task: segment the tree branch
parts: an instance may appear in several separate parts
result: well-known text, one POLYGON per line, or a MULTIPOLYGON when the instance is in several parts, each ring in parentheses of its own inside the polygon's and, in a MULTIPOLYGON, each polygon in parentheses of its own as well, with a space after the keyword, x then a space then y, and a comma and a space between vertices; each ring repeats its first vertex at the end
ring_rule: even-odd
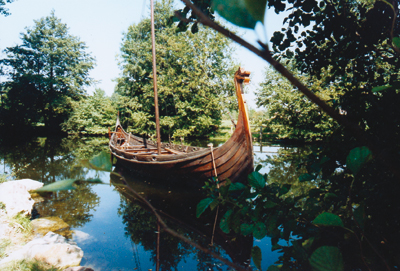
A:
POLYGON ((382 160, 384 164, 386 164, 391 172, 400 180, 400 172, 397 168, 398 165, 394 162, 386 152, 382 151, 382 149, 379 145, 369 140, 367 134, 356 124, 351 122, 345 117, 341 115, 326 103, 322 100, 303 84, 289 71, 279 62, 273 58, 271 53, 269 50, 267 45, 262 43, 259 40, 259 44, 262 48, 261 50, 249 43, 230 31, 213 21, 209 18, 189 0, 180 0, 193 10, 199 19, 199 22, 213 29, 251 51, 269 63, 282 75, 289 80, 291 84, 295 87, 314 103, 318 105, 323 111, 335 120, 342 126, 351 132, 356 139, 364 145, 368 146, 372 152, 377 158, 382 160))

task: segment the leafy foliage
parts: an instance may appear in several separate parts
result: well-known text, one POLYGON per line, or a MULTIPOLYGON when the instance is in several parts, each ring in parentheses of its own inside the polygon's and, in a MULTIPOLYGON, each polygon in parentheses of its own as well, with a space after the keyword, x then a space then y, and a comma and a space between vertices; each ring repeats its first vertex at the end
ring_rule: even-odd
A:
POLYGON ((312 82, 321 81, 320 87, 341 95, 334 99, 334 107, 341 109, 348 119, 357 124, 365 130, 374 138, 378 138, 381 145, 397 144, 397 139, 400 132, 398 127, 400 112, 396 105, 399 100, 399 77, 398 72, 400 65, 396 44, 397 38, 400 34, 398 9, 399 5, 398 1, 374 1, 366 3, 355 1, 313 1, 288 1, 289 16, 285 18, 282 31, 276 32, 271 39, 275 53, 275 57, 279 59, 294 58, 296 67, 299 71, 312 77, 312 82))
POLYGON ((324 212, 316 217, 313 221, 313 224, 318 225, 331 226, 335 226, 344 227, 344 225, 342 221, 339 216, 336 215, 331 213, 324 212))
MULTIPOLYGON (((271 68, 267 68, 265 74, 265 80, 261 84, 261 88, 256 92, 257 98, 257 105, 268 109, 262 122, 267 126, 269 131, 278 135, 278 138, 289 139, 307 142, 321 140, 332 134, 332 131, 338 128, 338 125, 329 117, 322 113, 318 106, 314 104, 295 89, 289 82, 276 72, 272 71, 271 68)), ((308 76, 297 73, 303 81, 307 83, 312 90, 324 100, 332 104, 340 97, 340 91, 325 90, 321 88, 323 81, 321 80, 312 79, 308 76)))
MULTIPOLYGON (((283 270, 292 268, 324 270, 395 269, 398 265, 394 251, 398 251, 399 235, 392 232, 390 224, 400 226, 397 203, 398 170, 389 165, 388 161, 398 164, 400 146, 398 142, 400 117, 398 105, 399 97, 399 46, 399 1, 316 1, 268 1, 268 7, 274 7, 277 13, 286 10, 290 14, 283 21, 284 27, 271 38, 276 59, 294 63, 295 71, 315 93, 343 115, 342 119, 350 121, 365 131, 360 142, 355 142, 354 137, 337 125, 331 126, 329 119, 317 118, 309 111, 310 103, 300 104, 298 96, 287 98, 292 88, 278 99, 273 99, 274 91, 266 92, 264 105, 274 108, 274 103, 282 105, 276 110, 278 117, 292 119, 292 123, 278 120, 277 124, 283 124, 281 135, 288 137, 299 122, 302 131, 307 132, 311 129, 305 124, 326 126, 310 135, 309 140, 321 139, 326 142, 313 150, 300 170, 305 171, 299 177, 299 182, 306 184, 317 184, 317 186, 294 196, 295 208, 288 206, 289 210, 281 210, 288 220, 297 207, 301 211, 294 217, 299 217, 296 227, 288 231, 301 239, 291 241, 292 246, 281 248, 284 253, 281 260, 283 270), (361 147, 370 140, 376 143, 373 158, 368 147, 361 147), (297 110, 284 112, 285 105, 292 105, 298 102, 297 110)), ((248 210, 256 210, 262 206, 258 199, 270 196, 266 201, 274 197, 263 190, 258 196, 254 194, 248 210)), ((245 204, 240 198, 228 198, 224 203, 230 202, 235 206, 228 209, 230 218, 234 217, 236 205, 245 204)), ((244 223, 245 234, 254 229, 260 218, 255 218, 253 223, 244 223)), ((283 197, 267 207, 284 206, 289 197, 283 197)), ((285 229, 290 229, 290 225, 278 223, 278 228, 285 237, 285 229)), ((272 124, 275 116, 268 112, 272 124)), ((258 191, 253 183, 252 189, 258 191)), ((230 229, 236 229, 234 223, 230 229)))
MULTIPOLYGON (((382 172, 378 161, 371 159, 359 160, 361 169, 356 175, 346 165, 346 159, 339 162, 328 159, 322 149, 314 146, 308 151, 299 152, 298 148, 288 149, 282 148, 276 156, 272 156, 268 159, 270 170, 268 174, 263 175, 255 171, 249 177, 248 185, 227 183, 227 188, 220 190, 213 184, 207 183, 206 188, 208 192, 207 198, 217 200, 223 215, 219 228, 225 232, 235 232, 261 239, 266 236, 271 238, 272 250, 279 250, 282 254, 277 262, 282 267, 270 266, 271 270, 291 270, 295 268, 302 270, 356 270, 364 268, 382 269, 395 263, 396 254, 388 251, 397 251, 399 235, 386 227, 382 219, 397 225, 399 217, 392 213, 397 207, 386 210, 388 203, 393 201, 393 197, 384 199, 384 194, 388 198, 390 188, 372 182, 375 172, 382 172), (249 181, 255 176, 262 177, 265 187, 260 186, 260 182, 249 181), (306 181, 300 182, 300 178, 306 174, 309 176, 306 181), (287 245, 283 245, 279 240, 285 240, 287 245), (385 240, 384 244, 379 244, 380 240, 385 240)), ((386 178, 392 178, 390 174, 384 173, 386 178)), ((210 213, 206 208, 203 213, 210 213)), ((332 153, 330 149, 327 153, 332 153)))
MULTIPOLYGON (((227 40, 220 35, 201 28, 195 36, 188 31, 176 33, 174 26, 168 26, 168 18, 172 11, 171 3, 163 2, 155 6, 155 13, 157 73, 161 134, 166 137, 168 135, 173 137, 206 136, 213 132, 220 123, 223 105, 233 108, 235 103, 228 97, 232 97, 234 68, 230 57, 232 53, 227 40)), ((118 80, 115 98, 122 116, 121 120, 126 123, 135 134, 154 134, 155 129, 151 47, 150 30, 150 20, 144 19, 139 24, 130 26, 123 40, 121 50, 121 61, 122 75, 118 80)))
POLYGON ((5 50, 6 58, 0 60, 1 73, 7 76, 9 80, 2 84, 5 90, 5 94, 2 100, 2 107, 0 112, 1 120, 0 125, 5 125, 9 127, 30 126, 44 123, 46 127, 59 130, 59 124, 66 120, 71 112, 71 101, 79 99, 85 92, 83 87, 90 84, 89 72, 93 67, 94 59, 85 52, 86 48, 85 44, 76 37, 69 34, 67 25, 62 23, 52 12, 50 16, 36 20, 33 28, 27 28, 26 33, 22 33, 22 44, 13 47, 9 47, 5 50))
POLYGON ((353 173, 353 174, 357 174, 362 167, 365 163, 372 159, 372 154, 370 150, 366 147, 364 146, 362 147, 358 147, 351 150, 346 160, 347 165, 349 168, 353 173))
POLYGON ((0 15, 2 15, 7 16, 11 14, 9 13, 7 8, 3 7, 7 4, 5 3, 11 3, 15 0, 0 0, 0 15))
MULTIPOLYGON (((254 28, 256 24, 257 20, 250 14, 246 8, 246 1, 240 0, 229 1, 223 0, 213 0, 213 8, 223 17, 234 24, 240 26, 250 28, 254 28)), ((262 19, 263 21, 263 16, 262 19)))
MULTIPOLYGON (((169 18, 168 22, 171 26, 175 22, 179 22, 177 25, 177 31, 184 31, 188 30, 189 25, 191 25, 191 31, 193 34, 198 32, 199 28, 198 29, 199 22, 197 16, 191 11, 189 7, 185 6, 185 8, 175 11, 173 16, 169 18)), ((212 0, 193 0, 192 3, 194 3, 198 8, 202 10, 202 12, 212 20, 215 20, 214 11, 211 5, 212 5, 212 0)))
POLYGON ((313 253, 310 258, 310 263, 313 269, 313 270, 324 271, 340 271, 344 270, 344 267, 343 258, 339 248, 332 246, 324 246, 317 248, 313 253))
POLYGON ((116 110, 110 98, 106 96, 104 91, 100 89, 96 89, 92 96, 84 97, 78 101, 73 101, 71 104, 73 112, 66 122, 62 123, 62 129, 70 134, 76 134, 103 135, 107 133, 109 128, 115 124, 115 118, 117 114, 116 110))
POLYGON ((252 250, 252 258, 256 266, 260 271, 261 269, 261 265, 262 255, 261 250, 258 246, 254 246, 252 250))

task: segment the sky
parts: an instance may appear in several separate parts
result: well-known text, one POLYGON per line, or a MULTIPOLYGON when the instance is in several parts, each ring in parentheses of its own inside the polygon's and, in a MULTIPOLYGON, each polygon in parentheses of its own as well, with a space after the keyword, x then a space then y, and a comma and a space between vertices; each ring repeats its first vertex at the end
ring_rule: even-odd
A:
MULTIPOLYGON (((69 33, 80 38, 88 46, 88 50, 96 59, 96 65, 89 76, 99 82, 87 89, 90 94, 96 88, 102 88, 109 97, 113 93, 115 85, 114 81, 119 75, 118 58, 119 50, 123 35, 131 24, 138 23, 142 18, 149 17, 149 10, 150 0, 63 0, 15 0, 15 2, 6 5, 11 15, 5 17, 0 15, 0 58, 4 58, 3 50, 7 47, 15 46, 21 43, 20 34, 25 32, 25 27, 34 27, 34 21, 47 16, 54 10, 55 16, 61 19, 62 23, 66 23, 69 28, 69 33)), ((250 108, 256 108, 256 99, 254 92, 263 78, 263 74, 267 63, 245 48, 238 48, 236 52, 236 58, 241 66, 251 72, 251 83, 247 89, 246 99, 250 108)), ((268 12, 266 16, 266 33, 269 38, 275 29, 279 29, 281 20, 277 20, 273 12, 268 12)), ((239 29, 239 31, 247 41, 255 45, 258 36, 264 37, 264 30, 256 32, 252 30, 239 29)), ((177 6, 181 3, 176 0, 177 6)))

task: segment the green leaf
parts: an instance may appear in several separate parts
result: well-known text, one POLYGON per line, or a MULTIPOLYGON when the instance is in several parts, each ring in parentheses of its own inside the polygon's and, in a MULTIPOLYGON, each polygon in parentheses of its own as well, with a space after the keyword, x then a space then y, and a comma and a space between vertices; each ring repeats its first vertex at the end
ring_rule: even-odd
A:
POLYGON ((369 149, 368 147, 364 146, 360 147, 359 147, 352 149, 347 157, 346 162, 347 167, 352 171, 355 176, 363 166, 366 163, 372 159, 372 153, 369 149))
POLYGON ((267 0, 244 0, 245 5, 247 9, 254 19, 263 23, 264 21, 265 12, 266 8, 267 0))
POLYGON ((281 188, 279 192, 279 196, 283 195, 289 192, 289 191, 291 187, 291 185, 289 184, 284 184, 281 188))
POLYGON ((304 182, 313 180, 315 178, 310 174, 306 173, 299 176, 299 182, 304 182))
POLYGON ((326 195, 325 193, 324 199, 325 201, 329 201, 334 199, 339 197, 335 194, 333 193, 327 193, 326 195))
POLYGON ((237 212, 230 215, 229 222, 230 228, 236 233, 238 233, 240 231, 241 219, 241 214, 238 212, 237 212))
POLYGON ((323 246, 316 249, 312 254, 309 260, 311 266, 313 270, 318 271, 340 271, 344 270, 343 258, 339 248, 332 246, 323 246))
POLYGON ((245 185, 239 182, 237 182, 232 184, 231 184, 229 188, 229 191, 234 191, 243 190, 247 187, 245 185))
POLYGON ((223 17, 230 22, 238 26, 247 28, 254 29, 256 24, 257 20, 253 18, 248 9, 244 0, 214 0, 212 4, 213 4, 213 9, 218 12, 219 15, 223 17))
MULTIPOLYGON (((278 214, 274 213, 276 214, 271 214, 268 218, 266 224, 267 226, 268 236, 274 236, 279 225, 277 225, 278 223, 278 214)), ((278 231, 280 235, 280 231, 278 229, 278 231)))
POLYGON ((267 233, 267 229, 265 224, 261 222, 257 222, 255 225, 253 233, 254 238, 260 240, 265 237, 267 233))
POLYGON ((306 239, 306 240, 302 242, 302 246, 307 250, 310 249, 315 239, 316 238, 312 237, 308 239, 306 239))
POLYGON ((399 49, 400 49, 400 37, 394 37, 392 40, 393 44, 399 49))
POLYGON ((353 213, 354 214, 354 218, 362 230, 364 229, 365 222, 366 218, 365 214, 364 205, 362 204, 355 209, 353 213))
POLYGON ((227 234, 230 232, 230 218, 233 212, 233 210, 228 210, 224 215, 221 220, 220 223, 220 227, 223 232, 227 234))
POLYGON ((270 200, 268 200, 264 205, 264 207, 268 209, 269 208, 273 208, 278 205, 278 204, 270 200))
POLYGON ((196 217, 198 218, 207 208, 214 200, 213 198, 206 198, 202 200, 197 204, 196 213, 196 217))
POLYGON ((272 265, 268 267, 267 271, 280 271, 280 270, 277 266, 273 265, 272 265))
POLYGON ((261 266, 262 256, 261 250, 258 246, 254 246, 251 251, 251 256, 256 267, 257 268, 260 270, 261 270, 261 266))
POLYGON ((271 250, 274 251, 282 248, 282 246, 278 244, 278 242, 280 238, 278 237, 272 237, 271 240, 271 250))
POLYGON ((82 180, 84 182, 96 183, 100 183, 104 184, 102 180, 97 178, 96 179, 92 179, 82 180))
POLYGON ((218 199, 214 199, 210 205, 210 209, 213 210, 219 205, 219 200, 218 199))
POLYGON ((240 226, 240 228, 242 235, 246 236, 252 234, 254 230, 254 226, 253 224, 249 224, 245 223, 240 226))
POLYGON ((386 86, 379 86, 372 88, 372 92, 376 93, 377 92, 385 91, 389 90, 394 89, 393 86, 389 85, 384 85, 386 86))
POLYGON ((262 166, 263 165, 257 165, 254 171, 258 171, 257 172, 261 170, 262 166))
POLYGON ((320 163, 321 165, 331 160, 329 157, 324 156, 321 160, 320 163))
POLYGON ((313 224, 319 225, 330 226, 337 226, 344 227, 344 225, 340 217, 334 214, 325 212, 316 217, 313 221, 313 224))
POLYGON ((90 168, 92 168, 96 170, 111 172, 112 168, 111 155, 111 153, 107 151, 102 151, 101 153, 95 156, 91 159, 88 161, 90 168))
POLYGON ((264 177, 259 172, 255 171, 248 176, 248 178, 249 184, 253 187, 258 189, 262 189, 265 185, 266 182, 265 181, 264 177))
POLYGON ((73 190, 76 188, 71 185, 76 181, 78 181, 75 179, 65 179, 67 180, 58 181, 44 186, 40 188, 35 190, 35 192, 53 192, 67 190, 73 190))

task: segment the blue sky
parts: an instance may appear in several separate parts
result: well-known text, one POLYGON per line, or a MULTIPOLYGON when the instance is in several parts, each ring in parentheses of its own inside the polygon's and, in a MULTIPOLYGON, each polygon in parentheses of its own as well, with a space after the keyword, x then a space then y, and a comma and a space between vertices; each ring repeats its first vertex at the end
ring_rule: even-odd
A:
MULTIPOLYGON (((53 9, 56 16, 66 23, 70 30, 70 34, 77 36, 88 45, 88 50, 96 59, 96 66, 89 76, 100 82, 88 89, 89 94, 97 87, 102 89, 110 96, 113 92, 115 84, 112 80, 118 77, 119 71, 117 57, 123 34, 131 24, 140 22, 141 18, 149 16, 149 6, 150 0, 82 0, 15 0, 15 2, 6 5, 12 15, 5 17, 0 15, 0 52, 7 47, 20 44, 20 33, 25 32, 25 27, 32 27, 35 20, 49 15, 53 9)), ((252 82, 247 89, 246 99, 250 107, 256 108, 254 91, 260 82, 267 63, 246 49, 239 49, 237 51, 237 60, 244 68, 252 73, 252 82)), ((272 12, 268 12, 266 19, 267 35, 270 37, 275 29, 279 29, 281 21, 272 12)), ((253 30, 242 30, 244 38, 255 45, 257 36, 253 30)), ((1 52, 0 56, 5 57, 1 52)))

